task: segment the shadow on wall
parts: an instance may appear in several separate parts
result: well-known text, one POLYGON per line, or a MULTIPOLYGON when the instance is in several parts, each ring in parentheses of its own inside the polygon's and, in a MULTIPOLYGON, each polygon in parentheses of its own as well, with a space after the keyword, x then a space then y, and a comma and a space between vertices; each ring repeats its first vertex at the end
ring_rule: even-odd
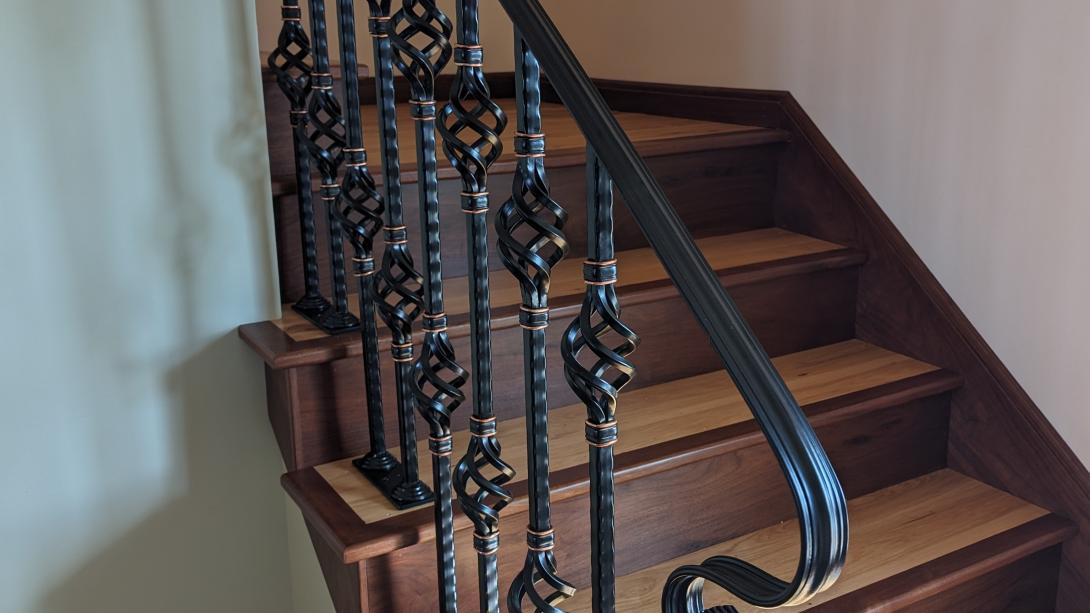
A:
POLYGON ((261 411, 253 412, 255 391, 239 384, 239 380, 260 381, 260 369, 246 367, 253 360, 232 334, 219 339, 192 356, 167 376, 173 414, 181 420, 174 427, 184 464, 172 489, 180 493, 79 566, 77 570, 51 589, 39 605, 41 613, 106 612, 133 613, 152 611, 159 613, 263 613, 291 611, 286 581, 287 552, 283 535, 283 500, 277 489, 277 469, 266 449, 255 449, 255 439, 269 439, 261 411))
POLYGON ((59 181, 44 188, 54 196, 40 216, 70 221, 58 226, 47 263, 68 262, 74 266, 45 271, 60 280, 64 326, 43 332, 43 341, 71 354, 49 365, 59 371, 49 375, 71 388, 37 400, 47 412, 60 413, 58 436, 31 420, 26 433, 41 450, 75 439, 79 446, 47 453, 40 470, 71 473, 52 485, 27 487, 41 514, 27 513, 19 527, 37 540, 34 561, 24 560, 25 585, 15 585, 41 613, 288 613, 290 606, 284 502, 277 479, 282 467, 265 417, 261 367, 233 333, 236 324, 273 315, 277 299, 271 259, 271 225, 259 76, 253 32, 253 0, 231 0, 210 8, 201 3, 128 3, 117 9, 95 5, 64 11, 31 2, 20 25, 33 33, 50 32, 54 49, 43 67, 74 72, 78 83, 52 109, 78 118, 38 126, 36 139, 72 145, 51 164, 39 162, 41 183, 72 168, 89 178, 78 189, 59 181), (94 60, 115 55, 119 63, 107 70, 94 60), (105 33, 95 25, 116 19, 117 28, 105 33), (80 121, 79 135, 64 126, 80 121), (43 577, 50 584, 31 594, 43 577), (67 486, 80 495, 58 495, 67 486), (79 161, 81 150, 98 154, 79 161))

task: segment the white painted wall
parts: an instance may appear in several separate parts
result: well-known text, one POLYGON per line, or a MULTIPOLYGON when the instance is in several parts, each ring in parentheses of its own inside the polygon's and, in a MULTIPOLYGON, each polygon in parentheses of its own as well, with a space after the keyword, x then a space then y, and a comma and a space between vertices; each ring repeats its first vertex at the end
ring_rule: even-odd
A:
POLYGON ((262 369, 233 331, 237 324, 276 316, 276 299, 267 170, 253 0, 161 2, 8 2, 0 19, 0 56, 5 57, 4 84, 0 89, 3 147, 0 151, 0 413, 0 611, 10 613, 286 613, 292 611, 285 500, 277 481, 283 469, 265 414, 262 369))
POLYGON ((1090 6, 1085 0, 680 0, 672 2, 551 0, 545 4, 593 77, 788 90, 794 94, 1084 463, 1090 464, 1090 375, 1090 336, 1086 314, 1090 306, 1090 207, 1085 179, 1090 173, 1090 6))

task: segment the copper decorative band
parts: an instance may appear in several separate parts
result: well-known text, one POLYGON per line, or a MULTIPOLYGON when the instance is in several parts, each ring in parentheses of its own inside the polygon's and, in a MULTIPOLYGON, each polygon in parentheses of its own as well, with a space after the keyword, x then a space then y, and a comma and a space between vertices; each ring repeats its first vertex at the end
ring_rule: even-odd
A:
POLYGON ((545 157, 545 133, 534 133, 516 132, 514 140, 514 149, 516 157, 521 158, 541 158, 545 157))
POLYGON ((373 257, 363 257, 353 256, 352 261, 354 264, 354 276, 359 277, 364 277, 373 275, 376 272, 375 261, 373 257))
POLYGON ((553 550, 555 545, 555 538, 554 531, 551 529, 542 532, 538 532, 527 528, 527 541, 528 547, 531 551, 540 552, 545 552, 553 550))
POLYGON ((334 183, 330 184, 324 183, 320 185, 320 198, 325 201, 334 201, 338 199, 340 192, 340 186, 334 183))
POLYGON ((331 73, 318 73, 316 72, 311 74, 312 87, 314 90, 323 91, 332 91, 333 87, 333 78, 331 73))
POLYGON ((528 330, 543 330, 548 326, 549 314, 549 310, 547 307, 543 308, 532 308, 521 304, 519 314, 519 323, 522 328, 528 330))
POLYGON ((603 448, 613 446, 618 441, 618 423, 614 419, 600 424, 587 420, 585 423, 585 433, 588 444, 594 447, 603 448))
POLYGON ((497 433, 497 425, 495 417, 483 419, 471 417, 470 428, 470 436, 477 438, 487 438, 494 437, 497 433))
POLYGON ((434 100, 410 100, 410 115, 412 120, 419 121, 434 121, 436 117, 436 104, 434 100))
POLYGON ((346 166, 350 168, 363 168, 367 167, 366 150, 365 148, 344 148, 343 151, 347 159, 346 166))
POLYGON ((474 531, 473 536, 475 550, 482 555, 490 555, 496 553, 499 548, 499 533, 497 532, 485 536, 474 531))
POLYGON ((369 20, 369 32, 373 38, 389 38, 389 25, 391 18, 390 16, 380 16, 378 17, 371 17, 369 20))
POLYGON ((487 212, 489 200, 489 191, 473 192, 466 192, 464 191, 460 193, 461 201, 461 207, 463 212, 469 214, 482 214, 487 212))
POLYGON ((583 266, 584 280, 587 285, 597 286, 611 285, 617 283, 617 260, 612 259, 602 261, 588 260, 584 261, 583 266))
POLYGON ((413 360, 413 346, 411 342, 406 343, 392 343, 391 348, 392 360, 399 363, 411 363, 413 360))
POLYGON ((456 66, 465 67, 483 67, 483 48, 479 45, 462 45, 460 44, 454 47, 453 58, 453 62, 456 66))
POLYGON ((444 457, 452 455, 453 444, 452 443, 453 439, 451 435, 448 435, 440 437, 435 437, 429 436, 429 452, 433 455, 441 457, 444 457))
POLYGON ((387 226, 384 228, 386 236, 386 240, 385 241, 387 245, 402 245, 407 244, 407 231, 406 226, 401 225, 399 226, 387 226))
POLYGON ((436 314, 426 313, 423 314, 423 323, 422 328, 425 332, 436 333, 445 332, 447 329, 447 318, 445 312, 435 313, 436 314))

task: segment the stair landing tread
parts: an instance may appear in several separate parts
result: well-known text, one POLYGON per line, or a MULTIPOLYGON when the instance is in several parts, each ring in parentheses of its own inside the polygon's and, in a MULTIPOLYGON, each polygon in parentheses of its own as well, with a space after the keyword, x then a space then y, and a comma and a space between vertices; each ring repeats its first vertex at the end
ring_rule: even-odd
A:
MULTIPOLYGON (((842 596, 1048 515, 1047 511, 947 468, 849 501, 850 545, 844 572, 833 586, 808 603, 794 607, 783 607, 784 611, 800 611, 842 596)), ((628 613, 659 612, 662 586, 668 574, 681 565, 698 564, 713 555, 732 555, 755 564, 781 578, 790 578, 797 566, 799 537, 797 521, 792 520, 727 541, 619 578, 616 586, 617 610, 628 613)), ((707 582, 705 589, 705 605, 734 604, 741 613, 754 613, 764 610, 747 605, 720 588, 707 582)), ((590 590, 585 588, 564 604, 564 609, 572 613, 590 612, 590 590)))
MULTIPOLYGON (((833 243, 774 227, 749 231, 698 239, 697 244, 713 268, 721 273, 740 272, 753 268, 812 259, 843 259, 842 266, 863 260, 861 252, 833 243)), ((261 331, 266 322, 242 326, 239 333, 274 366, 283 354, 320 340, 347 345, 359 345, 358 335, 352 334, 330 337, 303 318, 288 305, 284 305, 282 318, 269 321, 280 338, 270 340, 268 333, 261 331)), ((618 288, 669 286, 670 280, 650 247, 622 251, 617 254, 619 273, 618 288)), ((558 305, 575 300, 584 293, 582 262, 579 258, 568 258, 554 268, 550 290, 551 302, 558 305)), ((521 299, 516 279, 503 269, 490 273, 490 296, 494 312, 517 305, 521 299)), ((460 319, 465 319, 468 311, 468 286, 462 278, 450 278, 445 284, 445 301, 453 332, 460 319)), ((380 326, 380 335, 387 337, 384 326, 380 326)), ((355 300, 350 300, 350 309, 356 310, 355 300)), ((624 291, 620 298, 625 305, 624 291)))
MULTIPOLYGON (((618 455, 657 444, 752 420, 751 413, 725 372, 718 371, 622 393, 619 405, 620 436, 615 450, 618 455)), ((774 362, 800 404, 806 406, 939 371, 936 367, 858 340, 851 340, 776 358, 774 362)), ((397 511, 346 459, 314 467, 363 522, 370 524, 410 511, 397 511)), ((587 448, 584 435, 585 409, 581 404, 550 410, 550 464, 552 472, 586 464, 587 448)), ((504 459, 515 467, 518 481, 524 480, 526 455, 523 417, 503 421, 498 424, 504 459)), ((454 449, 464 450, 468 441, 468 431, 455 432, 454 449)), ((419 446, 422 463, 428 462, 427 444, 424 440, 419 446)))

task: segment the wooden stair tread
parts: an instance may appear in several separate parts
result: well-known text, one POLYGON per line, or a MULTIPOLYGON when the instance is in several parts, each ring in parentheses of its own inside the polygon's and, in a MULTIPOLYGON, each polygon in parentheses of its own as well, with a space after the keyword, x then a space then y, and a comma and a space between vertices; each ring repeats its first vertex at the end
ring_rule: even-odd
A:
MULTIPOLYGON (((615 450, 618 455, 674 440, 752 420, 749 410, 726 373, 719 371, 626 392, 622 395, 619 410, 621 434, 615 450)), ((810 406, 870 389, 892 384, 939 371, 936 367, 858 340, 851 340, 777 358, 774 362, 801 405, 810 406)), ((363 523, 372 524, 410 511, 397 511, 346 459, 314 468, 363 523)), ((581 404, 550 410, 550 465, 552 473, 587 463, 587 448, 584 436, 585 409, 581 404)), ((515 418, 498 423, 504 459, 515 467, 519 482, 525 478, 526 445, 523 418, 515 418)), ((454 449, 464 450, 468 441, 468 431, 455 432, 454 449)), ((422 462, 428 459, 427 444, 424 440, 419 446, 422 462)))
MULTIPOLYGON (((696 242, 714 269, 721 274, 746 274, 754 280, 824 267, 855 265, 863 261, 862 253, 844 246, 777 228, 755 230, 700 239, 696 242)), ((284 305, 281 319, 241 326, 241 336, 274 367, 294 366, 328 359, 331 351, 338 357, 359 354, 359 335, 349 334, 330 337, 292 310, 290 305, 284 305)), ((654 289, 673 285, 650 247, 618 252, 619 279, 618 288, 623 290, 654 289)), ((584 291, 581 259, 569 258, 554 268, 549 298, 553 305, 578 304, 584 291)), ((505 308, 514 309, 521 299, 517 282, 505 269, 490 273, 490 293, 494 315, 493 328, 498 329, 515 323, 503 319, 505 308)), ((463 278, 451 278, 444 284, 446 307, 451 320, 451 335, 459 335, 458 326, 466 323, 468 309, 468 287, 463 278)), ((633 298, 622 291, 622 305, 628 305, 633 298)), ((388 342, 385 326, 380 326, 380 337, 388 342)), ((349 307, 355 311, 356 305, 353 299, 349 307)))
MULTIPOLYGON (((629 137, 643 155, 657 155, 704 150, 720 147, 783 142, 788 135, 783 131, 761 127, 630 112, 616 112, 615 116, 629 137)), ((562 104, 542 103, 542 122, 546 135, 547 152, 550 167, 582 163, 585 159, 585 140, 574 119, 562 104)), ((413 125, 408 104, 398 104, 399 154, 404 183, 416 182, 416 142, 412 134, 413 125)), ((378 112, 375 106, 363 106, 362 111, 363 131, 371 174, 381 183, 381 149, 378 134, 378 112)), ((498 99, 498 103, 509 119, 509 125, 502 135, 503 153, 491 170, 492 174, 513 171, 515 159, 513 141, 516 103, 514 99, 498 99)), ((294 177, 278 177, 273 180, 275 195, 295 192, 294 177)), ((440 150, 440 176, 456 176, 440 150)), ((441 148, 441 139, 436 136, 441 148)))
MULTIPOLYGON (((771 261, 834 251, 844 249, 840 245, 776 228, 769 228, 722 236, 697 239, 697 244, 714 269, 723 270, 771 261)), ((618 288, 666 280, 668 276, 650 247, 619 252, 618 256, 618 288)), ((582 295, 585 290, 581 259, 568 257, 554 268, 550 285, 550 299, 555 302, 567 296, 582 295)), ((520 288, 515 278, 505 270, 494 270, 488 275, 491 303, 494 309, 520 304, 521 300, 520 288)), ((284 317, 274 322, 297 342, 328 336, 287 306, 284 317)), ((444 298, 447 314, 452 315, 469 313, 469 290, 464 278, 454 278, 444 283, 444 298)), ((358 315, 356 302, 352 300, 351 307, 358 315)))
MULTIPOLYGON (((1045 510, 951 470, 946 469, 872 493, 849 502, 850 542, 847 561, 843 574, 833 586, 805 605, 783 608, 788 611, 809 608, 884 580, 1048 515, 1045 510)), ((680 565, 700 563, 711 556, 731 555, 753 563, 781 578, 790 578, 797 563, 799 537, 797 521, 792 520, 727 541, 619 578, 617 582, 617 610, 632 613, 660 611, 661 590, 666 577, 680 565)), ((734 604, 741 613, 753 613, 763 610, 743 603, 720 588, 709 583, 705 587, 705 605, 734 604)), ((564 604, 564 609, 572 613, 590 612, 590 589, 585 589, 564 604)), ((1057 544, 1064 534, 1054 534, 1045 544, 1057 544)))

